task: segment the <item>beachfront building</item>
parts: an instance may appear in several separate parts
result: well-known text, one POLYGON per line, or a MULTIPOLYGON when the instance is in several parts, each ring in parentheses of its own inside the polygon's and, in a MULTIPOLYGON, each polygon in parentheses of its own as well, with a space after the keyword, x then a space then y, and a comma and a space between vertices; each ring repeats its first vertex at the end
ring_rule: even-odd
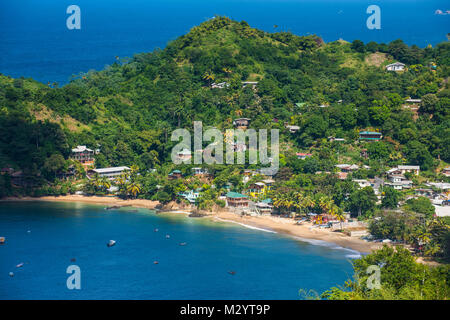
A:
POLYGON ((200 195, 199 191, 197 190, 189 190, 191 191, 187 191, 179 193, 178 195, 184 198, 190 202, 192 204, 193 204, 197 201, 196 200, 200 195))
POLYGON ((113 178, 121 175, 122 173, 130 170, 130 168, 125 166, 120 166, 122 167, 112 167, 106 168, 92 169, 88 171, 88 175, 91 176, 98 174, 100 177, 113 178))
POLYGON ((230 207, 248 207, 249 202, 247 196, 236 192, 229 192, 226 194, 226 198, 227 206, 230 207))
POLYGON ((389 71, 403 71, 405 68, 405 64, 399 62, 395 62, 395 63, 390 64, 386 66, 386 70, 389 71))
POLYGON ((255 212, 261 215, 271 215, 273 211, 273 209, 272 200, 269 198, 267 198, 255 204, 255 212))
POLYGON ((379 132, 365 131, 361 131, 359 134, 359 140, 364 141, 378 141, 382 139, 382 134, 379 132))
POLYGON ((87 146, 77 146, 77 147, 71 150, 71 153, 70 158, 73 160, 79 161, 85 168, 85 169, 90 166, 93 166, 95 161, 94 154, 95 156, 95 151, 86 147, 87 146))
POLYGON ((247 129, 248 125, 249 126, 251 119, 247 118, 237 118, 239 119, 235 119, 233 122, 234 127, 238 129, 247 129))

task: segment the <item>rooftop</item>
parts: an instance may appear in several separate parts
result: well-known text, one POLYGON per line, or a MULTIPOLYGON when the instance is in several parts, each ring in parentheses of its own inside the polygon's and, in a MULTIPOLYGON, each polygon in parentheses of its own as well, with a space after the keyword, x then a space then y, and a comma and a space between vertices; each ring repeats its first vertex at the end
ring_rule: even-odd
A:
POLYGON ((76 148, 72 149, 72 152, 76 153, 77 152, 82 152, 87 151, 92 152, 94 151, 90 149, 85 146, 77 146, 76 148))
POLYGON ((236 192, 228 192, 226 195, 226 197, 231 198, 247 198, 247 196, 236 192))
POLYGON ((105 168, 93 169, 94 172, 101 173, 108 173, 122 171, 126 170, 130 170, 130 168, 125 166, 120 166, 122 167, 113 167, 105 168))

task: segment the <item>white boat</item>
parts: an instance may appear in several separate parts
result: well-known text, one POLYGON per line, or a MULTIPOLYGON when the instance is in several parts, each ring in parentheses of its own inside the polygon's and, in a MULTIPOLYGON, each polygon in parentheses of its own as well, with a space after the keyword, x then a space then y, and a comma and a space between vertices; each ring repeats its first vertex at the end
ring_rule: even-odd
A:
POLYGON ((110 240, 107 245, 107 247, 111 247, 115 245, 116 243, 116 241, 114 240, 110 240))

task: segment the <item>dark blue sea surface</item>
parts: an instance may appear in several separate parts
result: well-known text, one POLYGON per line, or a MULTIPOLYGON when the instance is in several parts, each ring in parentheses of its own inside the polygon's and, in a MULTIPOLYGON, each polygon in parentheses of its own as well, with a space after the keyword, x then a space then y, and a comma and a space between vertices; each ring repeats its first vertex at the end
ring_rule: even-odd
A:
POLYGON ((0 5, 0 73, 14 77, 31 77, 45 83, 50 82, 67 83, 71 76, 94 69, 99 70, 116 61, 116 57, 130 57, 137 53, 152 51, 156 48, 164 48, 168 42, 186 33, 194 26, 216 15, 224 15, 236 20, 245 20, 252 26, 269 32, 278 31, 290 31, 298 35, 317 34, 328 42, 342 38, 349 41, 360 39, 365 42, 374 41, 386 43, 399 38, 410 44, 416 44, 421 47, 446 41, 446 35, 450 30, 450 14, 436 16, 435 11, 439 9, 444 12, 450 9, 448 1, 436 0, 249 0, 83 0, 1 0, 0 5), (378 5, 381 10, 381 30, 369 30, 365 24, 369 15, 365 12, 369 5, 378 5), (66 12, 67 7, 74 4, 81 8, 81 30, 67 30, 66 20, 70 16, 66 12))
POLYGON ((0 206, 0 236, 6 237, 6 243, 0 246, 0 299, 300 299, 299 289, 314 290, 320 293, 332 286, 341 285, 352 275, 351 258, 358 253, 331 245, 318 245, 300 241, 280 234, 251 229, 234 224, 189 218, 181 214, 156 214, 151 210, 126 208, 105 211, 103 207, 78 203, 25 202, 2 202, 0 206), (81 290, 69 290, 65 284, 69 276, 66 272, 69 265, 78 265, 81 271, 81 290), (117 240, 116 246, 111 247, 105 246, 109 240, 117 240), (9 276, 10 271, 14 273, 14 277, 9 276), (228 271, 236 271, 233 276, 228 271))

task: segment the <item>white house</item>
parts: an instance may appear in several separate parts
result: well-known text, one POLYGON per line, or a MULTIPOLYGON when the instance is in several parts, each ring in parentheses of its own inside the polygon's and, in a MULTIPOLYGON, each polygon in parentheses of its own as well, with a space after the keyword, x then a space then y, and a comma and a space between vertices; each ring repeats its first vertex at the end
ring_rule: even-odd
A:
POLYGON ((188 160, 190 160, 192 157, 191 151, 185 148, 184 149, 177 153, 177 157, 181 160, 183 161, 188 160))
POLYGON ((125 166, 120 166, 122 167, 113 167, 105 168, 93 169, 88 172, 93 173, 97 173, 100 177, 104 177, 111 178, 121 175, 124 171, 126 171, 130 170, 130 168, 125 166))
POLYGON ((193 174, 196 175, 204 175, 208 174, 208 170, 205 168, 196 167, 191 169, 193 174))
POLYGON ((368 187, 373 185, 367 180, 363 179, 353 179, 352 181, 358 184, 360 188, 363 188, 368 187))
POLYGON ((294 133, 298 131, 300 128, 299 126, 291 125, 286 125, 286 128, 291 132, 289 133, 294 133))
POLYGON ((420 166, 410 165, 400 165, 395 168, 393 168, 389 170, 386 172, 388 176, 393 175, 403 175, 407 172, 414 173, 412 174, 419 175, 420 171, 420 166))
POLYGON ((190 190, 190 191, 179 193, 179 197, 180 196, 184 198, 190 202, 191 204, 195 203, 196 200, 200 195, 198 191, 190 190))
POLYGON ((395 62, 395 63, 390 64, 386 66, 386 70, 389 71, 403 71, 405 67, 405 64, 399 62, 395 62))
POLYGON ((220 89, 228 88, 230 85, 226 82, 222 82, 220 83, 213 83, 211 84, 211 88, 215 88, 220 89))

